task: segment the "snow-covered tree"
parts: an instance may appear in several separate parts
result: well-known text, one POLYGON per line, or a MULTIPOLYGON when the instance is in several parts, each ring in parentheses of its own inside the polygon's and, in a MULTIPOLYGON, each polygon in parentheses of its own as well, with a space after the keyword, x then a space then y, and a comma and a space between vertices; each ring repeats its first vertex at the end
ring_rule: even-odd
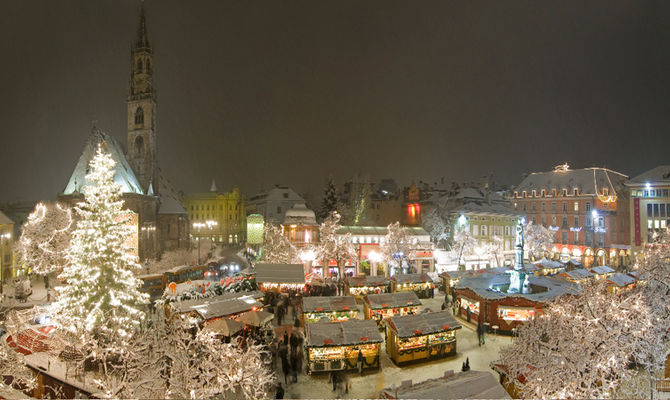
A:
POLYGON ((35 208, 21 228, 21 235, 16 247, 19 263, 24 269, 29 270, 33 273, 47 276, 52 273, 61 271, 67 263, 67 251, 70 246, 73 224, 72 212, 70 208, 57 203, 38 203, 35 208))
POLYGON ((338 212, 333 212, 320 224, 319 236, 320 240, 315 249, 315 260, 323 265, 328 265, 330 260, 335 260, 338 266, 342 266, 349 259, 355 263, 358 259, 358 253, 356 247, 353 243, 352 237, 350 233, 343 235, 338 235, 337 232, 340 227, 340 216, 338 212))
POLYGON ((518 331, 518 337, 512 346, 502 349, 500 362, 507 368, 508 378, 513 379, 520 389, 523 398, 605 398, 620 397, 623 393, 634 398, 641 398, 650 393, 629 392, 625 384, 643 371, 655 373, 662 365, 657 359, 657 355, 664 356, 664 338, 668 327, 657 323, 655 314, 645 302, 643 287, 619 292, 615 294, 608 292, 604 281, 585 283, 581 294, 564 296, 548 307, 543 315, 522 325, 518 331))
POLYGON ((338 191, 333 178, 330 177, 324 191, 323 197, 320 209, 318 211, 318 215, 319 220, 323 220, 327 218, 332 212, 337 211, 340 206, 339 199, 338 191))
POLYGON ((450 235, 450 228, 448 219, 445 219, 441 210, 438 206, 436 206, 429 209, 426 214, 422 216, 423 226, 429 233, 433 242, 437 245, 445 244, 450 235))
POLYGON ((269 392, 275 381, 274 375, 262 360, 269 358, 269 354, 257 344, 247 341, 244 347, 236 343, 225 344, 208 331, 199 331, 197 327, 189 327, 185 321, 176 319, 165 325, 165 331, 158 336, 164 338, 152 357, 159 363, 156 367, 165 383, 165 398, 190 399, 221 397, 234 399, 269 398, 269 392))
POLYGON ((499 267, 504 264, 504 238, 498 235, 493 235, 489 241, 484 244, 484 252, 490 256, 492 260, 495 260, 495 264, 499 267))
POLYGON ((264 226, 264 242, 262 252, 262 258, 264 262, 269 263, 289 264, 296 263, 300 263, 298 250, 295 246, 284 234, 281 227, 268 223, 264 226))
POLYGON ((126 338, 136 328, 145 317, 142 309, 149 296, 140 292, 141 281, 134 276, 134 272, 141 268, 135 255, 129 252, 124 246, 128 236, 132 233, 132 228, 126 225, 129 211, 123 209, 120 186, 114 182, 114 162, 110 154, 104 151, 104 143, 99 145, 95 156, 90 163, 90 173, 86 175, 86 184, 84 188, 85 202, 79 203, 75 209, 80 218, 74 231, 68 258, 69 263, 58 277, 66 283, 59 290, 59 299, 54 305, 54 318, 61 328, 71 331, 84 330, 109 339, 126 338))
POLYGON ((399 222, 395 222, 387 226, 387 233, 381 240, 380 250, 382 258, 385 263, 399 270, 402 266, 402 262, 409 257, 414 248, 410 238, 402 227, 401 227, 399 222))
POLYGON ((525 246, 524 250, 532 260, 536 260, 542 258, 543 254, 551 249, 556 237, 556 233, 541 225, 537 225, 530 221, 523 226, 525 246))
POLYGON ((464 264, 463 257, 469 255, 473 254, 475 247, 477 243, 476 239, 471 235, 467 226, 461 229, 456 229, 454 233, 451 246, 451 250, 457 254, 457 258, 459 265, 464 264))

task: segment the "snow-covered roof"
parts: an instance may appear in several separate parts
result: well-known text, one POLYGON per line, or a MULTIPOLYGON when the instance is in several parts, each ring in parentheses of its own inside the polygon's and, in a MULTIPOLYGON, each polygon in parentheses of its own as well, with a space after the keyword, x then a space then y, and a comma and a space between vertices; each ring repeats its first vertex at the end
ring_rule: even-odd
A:
POLYGON ((450 311, 441 311, 439 312, 424 313, 414 315, 398 316, 392 317, 387 321, 390 328, 396 332, 398 337, 403 338, 421 335, 425 335, 450 330, 462 329, 462 326, 453 316, 450 311))
POLYGON ((560 274, 562 276, 567 275, 568 279, 580 280, 589 278, 595 275, 583 267, 579 269, 575 269, 570 271, 566 271, 560 274))
POLYGON ((296 203, 292 208, 286 211, 283 224, 286 225, 296 224, 307 225, 318 225, 316 221, 316 217, 314 211, 310 209, 303 203, 296 203))
POLYGON ((534 263, 537 265, 545 269, 553 269, 560 268, 564 267, 564 264, 558 261, 551 260, 545 259, 547 258, 542 258, 542 259, 534 263))
POLYGON ((610 274, 614 272, 615 270, 607 266, 603 265, 599 266, 593 267, 589 270, 593 273, 600 275, 610 274))
POLYGON ((418 274, 397 274, 391 277, 390 279, 398 284, 409 283, 418 283, 431 282, 431 280, 426 274, 422 273, 421 274, 417 273, 418 274))
POLYGON ((378 309, 395 308, 411 306, 419 306, 422 304, 414 291, 406 291, 404 292, 400 292, 376 294, 371 294, 364 297, 365 301, 371 309, 378 309))
POLYGON ((439 399, 443 400, 462 399, 511 399, 510 396, 491 372, 470 370, 471 371, 459 372, 454 374, 453 371, 447 371, 444 377, 431 379, 414 384, 410 381, 401 385, 398 387, 386 388, 382 390, 380 397, 391 399, 439 399))
POLYGON ((266 192, 262 192, 253 196, 248 199, 248 204, 253 204, 274 201, 299 201, 304 203, 306 201, 293 190, 287 187, 278 186, 273 188, 266 192))
POLYGON ((307 297, 303 297, 303 312, 327 312, 340 311, 357 310, 357 307, 355 297, 351 296, 309 296, 307 297))
POLYGON ((512 207, 505 204, 495 203, 489 204, 486 202, 468 202, 460 206, 450 210, 451 213, 462 214, 467 214, 469 213, 474 214, 497 215, 502 215, 516 217, 520 216, 521 214, 514 210, 512 207))
MULTIPOLYGON (((341 226, 337 231, 337 235, 344 235, 350 233, 355 236, 358 235, 370 235, 383 236, 387 234, 388 230, 386 226, 341 226)), ((401 227, 404 233, 409 236, 424 236, 428 237, 430 236, 424 228, 418 227, 401 227)))
POLYGON ((90 162, 96 154, 98 143, 106 142, 106 149, 111 155, 116 164, 115 169, 114 182, 120 186, 123 193, 129 193, 144 194, 143 190, 140 184, 126 158, 122 148, 115 138, 107 134, 94 127, 88 140, 71 176, 63 192, 64 196, 79 192, 82 192, 82 188, 86 183, 85 177, 87 173, 90 162))
POLYGON ((15 223, 0 210, 0 224, 4 225, 13 224, 15 223))
POLYGON ((651 184, 658 183, 670 183, 670 165, 662 165, 656 167, 637 176, 630 179, 627 184, 632 186, 636 186, 647 183, 651 184))
POLYGON ((469 289, 473 291, 482 298, 490 300, 496 300, 513 297, 521 297, 533 301, 541 303, 547 303, 565 294, 578 294, 580 289, 576 284, 562 279, 544 276, 528 275, 530 285, 546 289, 546 291, 531 293, 506 293, 494 289, 494 287, 503 287, 510 283, 510 273, 486 273, 476 276, 468 276, 461 278, 455 288, 458 289, 469 289))
POLYGON ((308 323, 306 326, 306 346, 311 347, 337 346, 346 345, 355 345, 363 343, 380 343, 384 341, 380 334, 378 326, 374 320, 348 320, 340 322, 328 322, 308 323))
POLYGON ((515 190, 519 195, 525 190, 529 195, 534 189, 539 195, 543 189, 550 195, 555 188, 560 194, 565 188, 571 195, 576 187, 581 195, 595 195, 602 192, 602 188, 608 188, 610 194, 617 193, 624 183, 629 178, 625 175, 605 168, 593 167, 573 170, 568 169, 566 170, 558 169, 553 171, 533 173, 527 176, 518 186, 515 190))
POLYGON ((260 309, 263 305, 257 301, 257 293, 253 292, 242 292, 238 293, 232 293, 219 296, 170 303, 177 313, 186 313, 194 311, 201 315, 204 320, 230 315, 236 314, 250 310, 255 307, 260 309))
POLYGON ((188 215, 188 213, 183 205, 177 192, 167 178, 163 174, 163 173, 159 168, 159 186, 160 204, 158 214, 166 215, 171 214, 184 215, 188 215))
POLYGON ((264 264, 260 263, 255 266, 256 281, 259 283, 290 283, 305 284, 305 278, 304 269, 302 264, 264 264))
POLYGON ((390 279, 384 276, 373 276, 365 275, 362 276, 347 277, 346 280, 349 286, 352 287, 375 286, 386 286, 390 284, 390 279))
POLYGON ((616 273, 608 277, 607 281, 619 287, 624 287, 632 284, 636 282, 635 278, 629 275, 621 273, 616 273))

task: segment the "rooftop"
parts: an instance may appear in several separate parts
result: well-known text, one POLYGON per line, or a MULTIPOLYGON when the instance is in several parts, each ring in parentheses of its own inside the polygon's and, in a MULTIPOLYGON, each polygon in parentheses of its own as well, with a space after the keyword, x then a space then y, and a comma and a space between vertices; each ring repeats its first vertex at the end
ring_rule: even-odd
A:
POLYGON ((402 338, 416 336, 418 330, 423 335, 450 330, 461 329, 462 327, 458 321, 454 317, 450 311, 442 311, 438 312, 424 313, 421 314, 391 317, 388 321, 389 327, 397 333, 397 336, 402 338))
POLYGON ((656 167, 637 176, 630 179, 627 184, 633 186, 649 183, 649 184, 658 183, 666 183, 670 184, 670 165, 662 165, 656 167))
POLYGON ((408 291, 406 292, 398 292, 366 295, 364 299, 371 309, 376 309, 395 308, 411 306, 420 306, 422 303, 413 291, 408 291))
POLYGON ((351 345, 373 343, 382 343, 383 339, 374 320, 349 320, 340 322, 326 322, 310 323, 306 325, 306 346, 313 347, 351 345))
POLYGON ((317 311, 322 312, 357 310, 357 307, 355 297, 351 296, 310 296, 306 297, 303 297, 303 312, 313 312, 317 311))
POLYGON ((549 172, 530 173, 514 190, 520 195, 525 190, 529 195, 534 189, 539 195, 543 189, 550 195, 555 188, 560 194, 565 188, 571 196, 576 188, 580 195, 596 195, 602 192, 602 188, 607 188, 610 194, 616 194, 622 187, 624 183, 628 178, 626 175, 604 168, 591 167, 587 168, 572 170, 568 168, 562 169, 558 168, 549 172))

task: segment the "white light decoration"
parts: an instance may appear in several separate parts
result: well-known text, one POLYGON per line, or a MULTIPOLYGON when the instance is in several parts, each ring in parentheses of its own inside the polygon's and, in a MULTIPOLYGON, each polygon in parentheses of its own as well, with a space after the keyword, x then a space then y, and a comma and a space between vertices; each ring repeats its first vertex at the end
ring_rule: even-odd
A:
POLYGON ((54 318, 60 327, 73 332, 83 329, 111 339, 127 337, 141 322, 145 317, 141 309, 148 300, 148 296, 139 291, 142 282, 134 276, 134 271, 141 269, 136 256, 128 252, 123 246, 131 228, 118 218, 128 213, 123 208, 120 186, 113 182, 115 161, 105 150, 102 142, 90 164, 90 173, 86 176, 88 184, 84 187, 85 202, 79 203, 75 209, 80 218, 74 231, 70 249, 67 257, 69 263, 58 277, 67 283, 58 289, 60 293, 59 299, 54 305, 54 318))

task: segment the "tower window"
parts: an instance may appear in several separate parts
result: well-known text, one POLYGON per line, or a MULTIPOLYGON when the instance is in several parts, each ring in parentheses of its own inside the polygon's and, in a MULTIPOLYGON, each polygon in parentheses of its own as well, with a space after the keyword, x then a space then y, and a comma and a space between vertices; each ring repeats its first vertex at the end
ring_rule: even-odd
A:
POLYGON ((146 72, 149 73, 151 72, 151 63, 149 59, 147 59, 146 62, 146 72))
POLYGON ((136 154, 143 154, 144 150, 144 141, 142 136, 137 136, 134 142, 135 150, 136 154))
POLYGON ((139 59, 137 61, 137 68, 136 68, 138 73, 142 73, 143 71, 143 66, 142 61, 143 60, 139 59))
POLYGON ((140 106, 136 109, 135 118, 135 124, 137 125, 141 125, 144 123, 144 119, 143 110, 140 106))

